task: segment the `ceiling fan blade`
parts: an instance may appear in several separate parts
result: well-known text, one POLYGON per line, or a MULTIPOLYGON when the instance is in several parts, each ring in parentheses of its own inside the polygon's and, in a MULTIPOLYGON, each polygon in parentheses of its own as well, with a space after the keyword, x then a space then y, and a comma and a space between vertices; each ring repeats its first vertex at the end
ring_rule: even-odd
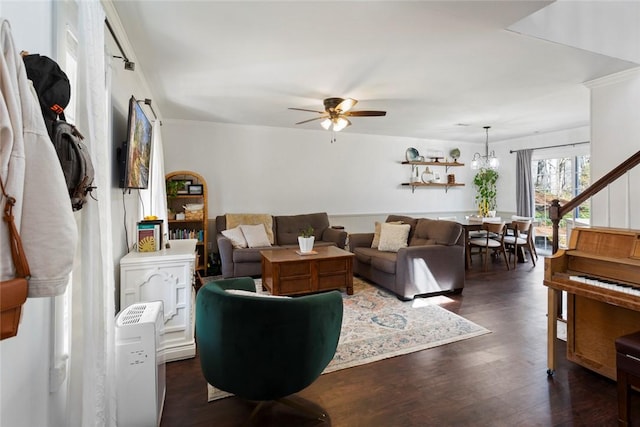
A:
POLYGON ((325 114, 325 111, 320 111, 308 109, 298 108, 290 107, 287 109, 300 111, 311 112, 321 114, 325 114))
POLYGON ((335 108, 336 111, 341 111, 339 112, 345 113, 355 106, 356 105, 358 101, 354 99, 350 98, 346 98, 341 101, 335 108))
POLYGON ((297 125, 302 124, 313 121, 323 119, 329 117, 328 115, 322 115, 324 116, 317 117, 310 119, 302 121, 295 123, 297 125))
POLYGON ((386 116, 386 111, 365 110, 362 110, 358 111, 351 111, 344 113, 343 114, 347 116, 356 117, 377 116, 386 116))

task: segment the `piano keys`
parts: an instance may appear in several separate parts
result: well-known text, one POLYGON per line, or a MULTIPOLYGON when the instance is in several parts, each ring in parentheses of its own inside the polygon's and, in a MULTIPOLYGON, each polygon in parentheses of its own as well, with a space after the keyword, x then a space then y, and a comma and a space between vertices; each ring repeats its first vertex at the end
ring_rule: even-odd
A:
POLYGON ((548 287, 548 373, 553 374, 556 364, 557 316, 560 291, 567 292, 567 358, 572 361, 612 379, 616 379, 615 358, 615 339, 620 336, 640 330, 640 231, 599 227, 579 228, 572 230, 568 249, 558 251, 552 256, 545 259, 545 274, 544 285, 548 287))
POLYGON ((625 294, 640 296, 640 285, 627 284, 606 279, 601 279, 597 277, 592 276, 580 275, 569 275, 569 280, 574 282, 578 282, 597 287, 621 292, 625 294))

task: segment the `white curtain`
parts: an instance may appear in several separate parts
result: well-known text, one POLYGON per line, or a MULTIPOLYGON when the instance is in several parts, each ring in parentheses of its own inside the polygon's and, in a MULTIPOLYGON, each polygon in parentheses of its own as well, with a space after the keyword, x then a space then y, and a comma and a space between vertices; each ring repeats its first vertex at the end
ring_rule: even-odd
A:
POLYGON ((114 295, 115 289, 112 239, 111 196, 111 172, 112 158, 110 154, 112 143, 108 140, 106 96, 104 25, 105 15, 99 0, 78 1, 79 8, 78 99, 77 125, 83 134, 95 168, 96 200, 89 201, 77 215, 81 215, 80 228, 79 266, 73 271, 72 294, 72 333, 69 370, 69 426, 116 426, 115 389, 115 353, 114 324, 115 308, 114 295))
MULTIPOLYGON (((156 119, 153 124, 152 135, 153 136, 150 166, 150 175, 149 190, 140 190, 140 201, 141 205, 139 208, 141 218, 146 215, 154 215, 163 220, 163 232, 166 234, 168 230, 167 215, 167 206, 164 165, 163 148, 160 119, 156 119)), ((164 236, 162 241, 166 241, 166 236, 164 236)))

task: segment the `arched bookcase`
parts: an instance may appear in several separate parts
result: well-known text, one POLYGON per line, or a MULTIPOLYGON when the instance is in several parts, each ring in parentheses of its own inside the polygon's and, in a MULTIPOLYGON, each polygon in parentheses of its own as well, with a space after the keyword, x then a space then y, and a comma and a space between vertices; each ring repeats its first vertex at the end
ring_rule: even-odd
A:
POLYGON ((192 171, 177 171, 166 174, 165 178, 167 186, 167 206, 171 213, 168 220, 168 239, 178 239, 195 238, 199 240, 196 246, 197 253, 196 270, 201 276, 206 276, 208 259, 207 240, 208 211, 207 206, 207 184, 202 176, 192 171), (195 211, 185 210, 183 206, 201 204, 203 209, 195 211))

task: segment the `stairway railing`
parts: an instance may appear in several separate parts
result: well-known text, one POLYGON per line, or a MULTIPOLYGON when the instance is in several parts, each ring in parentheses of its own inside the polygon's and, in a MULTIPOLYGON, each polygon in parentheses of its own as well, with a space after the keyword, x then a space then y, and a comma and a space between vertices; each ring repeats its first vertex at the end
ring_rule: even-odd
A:
POLYGON ((640 164, 640 151, 638 151, 588 187, 588 188, 565 204, 561 206, 558 199, 552 200, 549 213, 550 218, 552 222, 552 249, 554 254, 558 249, 559 227, 559 223, 563 216, 574 209, 593 196, 623 175, 631 169, 640 164))

